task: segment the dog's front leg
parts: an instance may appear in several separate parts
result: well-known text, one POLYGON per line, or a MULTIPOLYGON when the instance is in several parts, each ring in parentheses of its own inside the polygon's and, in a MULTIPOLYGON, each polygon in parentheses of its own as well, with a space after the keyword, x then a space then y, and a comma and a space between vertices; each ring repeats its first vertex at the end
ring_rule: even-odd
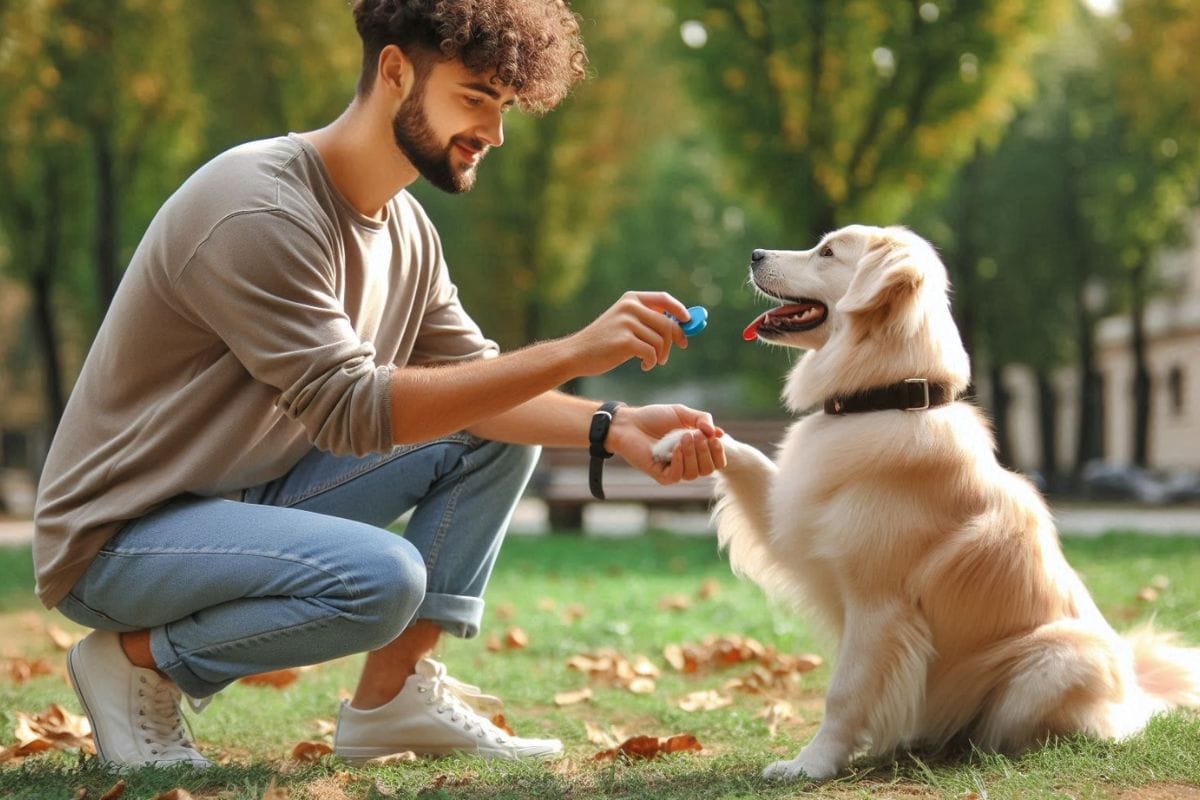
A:
POLYGON ((911 735, 915 728, 923 702, 928 663, 932 653, 928 628, 914 610, 893 605, 873 608, 848 607, 836 668, 826 698, 825 715, 816 735, 793 759, 774 762, 765 769, 763 776, 769 779, 795 779, 805 776, 815 780, 824 780, 834 777, 848 766, 855 754, 868 745, 873 752, 889 752, 911 735))

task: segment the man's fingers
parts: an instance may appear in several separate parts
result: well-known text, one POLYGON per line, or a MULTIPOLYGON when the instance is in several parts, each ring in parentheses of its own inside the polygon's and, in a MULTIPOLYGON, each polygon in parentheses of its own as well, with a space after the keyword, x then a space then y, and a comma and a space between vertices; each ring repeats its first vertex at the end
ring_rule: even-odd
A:
POLYGON ((631 294, 638 299, 643 305, 660 313, 665 312, 670 314, 680 321, 686 321, 689 317, 689 313, 685 305, 668 293, 659 291, 635 291, 631 294))
POLYGON ((698 477, 700 473, 699 471, 697 450, 694 433, 690 433, 682 438, 680 444, 683 465, 682 476, 683 480, 691 481, 698 477))

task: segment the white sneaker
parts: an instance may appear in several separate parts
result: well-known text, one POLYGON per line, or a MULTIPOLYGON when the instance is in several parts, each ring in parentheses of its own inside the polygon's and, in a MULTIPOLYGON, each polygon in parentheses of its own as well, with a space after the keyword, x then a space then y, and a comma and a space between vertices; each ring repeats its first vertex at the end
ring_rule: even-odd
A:
POLYGON ((563 748, 558 739, 528 739, 508 735, 479 712, 484 706, 499 706, 498 699, 480 693, 477 687, 462 683, 447 675, 444 665, 431 659, 422 659, 397 696, 385 705, 369 710, 356 709, 344 700, 340 709, 334 747, 337 755, 353 762, 408 751, 421 755, 473 754, 486 758, 516 759, 545 757, 560 754, 563 748))
POLYGON ((180 764, 202 767, 211 765, 192 745, 185 730, 180 709, 182 694, 178 687, 154 670, 135 667, 123 653, 117 632, 96 630, 73 646, 68 653, 68 675, 91 725, 97 753, 102 762, 120 767, 161 766, 180 764))

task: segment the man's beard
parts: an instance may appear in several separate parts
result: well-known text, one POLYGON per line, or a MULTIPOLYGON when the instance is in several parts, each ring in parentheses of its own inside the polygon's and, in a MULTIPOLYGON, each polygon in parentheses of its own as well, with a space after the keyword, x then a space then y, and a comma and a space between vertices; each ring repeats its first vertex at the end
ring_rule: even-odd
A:
POLYGON ((473 187, 476 175, 475 164, 463 169, 456 169, 452 162, 452 150, 459 141, 465 146, 477 150, 484 150, 485 144, 475 138, 453 137, 445 147, 440 147, 422 107, 423 91, 414 91, 402 104, 393 121, 393 131, 396 144, 403 154, 425 179, 437 188, 450 193, 464 193, 473 187))

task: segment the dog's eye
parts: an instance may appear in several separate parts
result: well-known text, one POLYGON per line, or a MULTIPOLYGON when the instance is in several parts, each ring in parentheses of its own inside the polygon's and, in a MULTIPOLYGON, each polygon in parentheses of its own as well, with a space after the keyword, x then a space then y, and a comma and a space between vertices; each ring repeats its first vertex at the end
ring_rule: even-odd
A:
POLYGON ((823 257, 833 257, 834 253, 831 247, 827 245, 821 251, 819 255, 823 257))

